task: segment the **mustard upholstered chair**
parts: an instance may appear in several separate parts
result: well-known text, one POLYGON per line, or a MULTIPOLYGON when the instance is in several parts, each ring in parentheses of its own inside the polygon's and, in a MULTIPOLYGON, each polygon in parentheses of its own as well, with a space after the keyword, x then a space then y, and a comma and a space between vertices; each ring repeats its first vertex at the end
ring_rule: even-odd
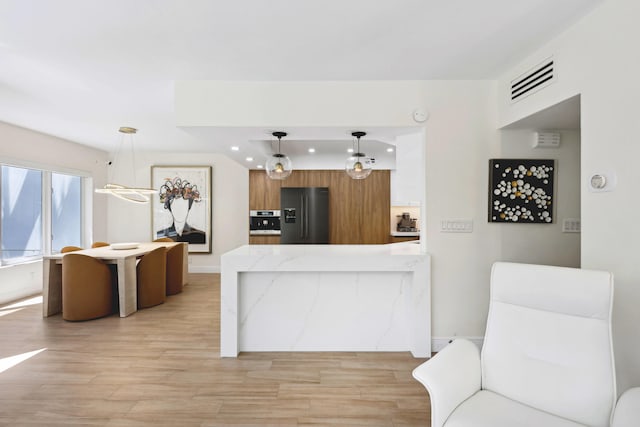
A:
POLYGON ((147 308, 164 303, 166 298, 166 248, 160 247, 143 256, 140 260, 136 267, 137 275, 137 305, 138 309, 147 308))
MULTIPOLYGON (((616 399, 616 382, 611 331, 611 318, 614 287, 610 272, 572 268, 498 262, 494 264, 491 275, 489 312, 482 351, 466 339, 457 339, 413 371, 413 376, 427 388, 431 401, 431 427, 498 427, 529 426, 560 427, 609 427, 616 399)), ((621 420, 626 417, 621 409, 619 426, 627 426, 621 420)))
POLYGON ((66 246, 62 248, 61 248, 60 252, 63 253, 73 252, 76 251, 83 250, 83 248, 75 246, 66 246))
MULTIPOLYGON (((181 245, 176 245, 170 248, 167 248, 167 269, 166 274, 167 278, 166 285, 166 295, 174 295, 182 292, 183 288, 184 259, 183 254, 183 249, 181 245)), ((154 242, 175 242, 170 238, 167 237, 154 240, 154 242)))
POLYGON ((92 248, 95 248, 109 246, 110 244, 106 242, 99 241, 92 243, 92 248))
POLYGON ((182 245, 176 245, 170 248, 167 248, 167 267, 166 272, 167 284, 166 295, 174 295, 182 292, 183 288, 183 277, 184 261, 182 245))
POLYGON ((109 267, 101 261, 92 257, 80 254, 67 253, 62 259, 62 307, 63 319, 71 321, 88 320, 108 316, 115 311, 114 299, 115 289, 115 284, 109 267))

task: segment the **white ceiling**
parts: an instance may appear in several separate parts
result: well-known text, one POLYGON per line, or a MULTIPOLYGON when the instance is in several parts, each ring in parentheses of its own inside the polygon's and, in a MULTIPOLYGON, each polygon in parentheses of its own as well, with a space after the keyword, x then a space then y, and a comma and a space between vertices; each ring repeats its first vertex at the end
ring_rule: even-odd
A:
MULTIPOLYGON (((186 151, 229 152, 229 136, 241 141, 265 141, 273 129, 208 129, 200 135, 174 127, 173 80, 186 79, 243 80, 379 80, 428 79, 492 79, 574 23, 603 0, 447 0, 326 0, 322 1, 280 0, 0 0, 0 120, 106 150, 117 150, 119 139, 117 129, 124 125, 140 128, 136 141, 140 150, 170 150, 178 144, 186 151)), ((354 129, 335 129, 332 133, 315 129, 294 129, 295 141, 341 139, 354 129)), ((391 144, 395 135, 408 129, 375 129, 369 138, 391 144)))

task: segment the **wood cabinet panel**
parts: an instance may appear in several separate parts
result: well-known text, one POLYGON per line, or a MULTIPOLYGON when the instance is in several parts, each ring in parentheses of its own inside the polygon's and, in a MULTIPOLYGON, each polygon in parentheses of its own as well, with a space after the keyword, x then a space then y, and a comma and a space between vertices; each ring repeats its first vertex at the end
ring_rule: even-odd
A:
POLYGON ((249 238, 249 244, 279 244, 280 242, 280 236, 275 235, 269 236, 264 236, 250 235, 249 238))
POLYGON ((384 244, 388 242, 389 234, 390 200, 390 170, 374 170, 369 177, 363 180, 352 180, 343 170, 294 170, 291 176, 283 181, 269 180, 264 171, 252 170, 249 174, 249 187, 250 209, 280 209, 280 187, 329 187, 329 198, 330 244, 384 244))
POLYGON ((419 240, 419 236, 394 236, 390 235, 389 238, 389 243, 395 243, 404 242, 408 241, 419 240))
POLYGON ((264 171, 254 170, 249 170, 249 210, 275 210, 280 209, 280 189, 281 181, 269 179, 264 171))

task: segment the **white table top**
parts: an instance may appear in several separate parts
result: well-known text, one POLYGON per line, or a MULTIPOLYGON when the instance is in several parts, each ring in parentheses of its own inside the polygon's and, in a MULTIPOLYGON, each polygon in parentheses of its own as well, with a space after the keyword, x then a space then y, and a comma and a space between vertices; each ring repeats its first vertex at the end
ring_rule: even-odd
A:
POLYGON ((77 251, 47 255, 43 258, 54 259, 62 259, 63 256, 70 253, 86 255, 101 259, 109 259, 114 260, 141 256, 159 247, 173 246, 183 242, 144 242, 138 244, 138 247, 134 249, 121 249, 119 250, 111 248, 111 246, 107 246, 85 249, 77 251))

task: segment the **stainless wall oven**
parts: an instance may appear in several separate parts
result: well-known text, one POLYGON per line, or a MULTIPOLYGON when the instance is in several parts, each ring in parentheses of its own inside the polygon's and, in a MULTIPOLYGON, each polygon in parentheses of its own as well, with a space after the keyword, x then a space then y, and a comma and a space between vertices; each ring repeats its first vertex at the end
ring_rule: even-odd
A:
POLYGON ((280 210, 250 210, 250 235, 281 235, 280 218, 280 210))

